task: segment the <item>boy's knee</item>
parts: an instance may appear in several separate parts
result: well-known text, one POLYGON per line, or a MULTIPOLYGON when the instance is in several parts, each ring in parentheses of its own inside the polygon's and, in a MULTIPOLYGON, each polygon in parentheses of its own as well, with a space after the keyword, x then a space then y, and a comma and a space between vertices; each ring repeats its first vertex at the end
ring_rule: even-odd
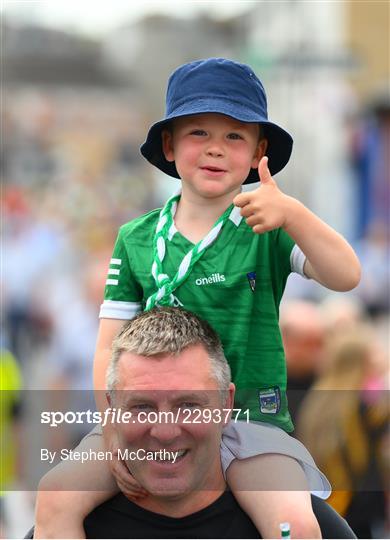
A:
POLYGON ((50 519, 57 513, 64 510, 64 505, 68 500, 71 505, 71 498, 68 492, 63 491, 63 488, 58 478, 50 472, 43 476, 39 483, 36 501, 36 515, 38 519, 44 518, 45 519, 50 519))
POLYGON ((318 539, 322 538, 321 531, 317 520, 313 512, 311 515, 299 516, 292 519, 290 523, 291 534, 291 538, 302 538, 304 539, 309 538, 318 539))
POLYGON ((38 490, 36 500, 36 517, 39 521, 43 520, 52 520, 54 516, 58 517, 58 514, 65 514, 70 511, 74 515, 83 515, 84 510, 83 506, 85 498, 85 492, 70 490, 67 486, 64 479, 63 472, 58 467, 51 470, 42 477, 38 485, 38 490))
POLYGON ((36 500, 35 517, 35 525, 34 538, 44 538, 48 539, 61 538, 85 538, 83 524, 84 514, 79 515, 82 507, 81 501, 82 493, 61 490, 61 482, 55 475, 50 472, 43 477, 39 483, 36 500))
POLYGON ((57 524, 58 517, 60 516, 63 509, 63 502, 61 496, 61 492, 57 491, 58 487, 57 480, 48 472, 39 482, 35 508, 35 525, 34 538, 54 538, 58 537, 57 524))
POLYGON ((58 477, 58 475, 54 474, 54 470, 51 470, 43 476, 39 482, 38 487, 38 494, 42 494, 46 493, 53 491, 60 491, 63 487, 58 477))
MULTIPOLYGON (((304 539, 309 538, 318 539, 322 538, 320 527, 312 508, 309 494, 302 492, 288 492, 287 497, 285 492, 280 500, 271 500, 274 506, 271 515, 272 522, 274 527, 276 523, 280 523, 288 521, 290 525, 291 538, 300 538, 304 539)), ((280 530, 271 532, 280 536, 280 530)), ((269 524, 269 516, 268 517, 269 524)))

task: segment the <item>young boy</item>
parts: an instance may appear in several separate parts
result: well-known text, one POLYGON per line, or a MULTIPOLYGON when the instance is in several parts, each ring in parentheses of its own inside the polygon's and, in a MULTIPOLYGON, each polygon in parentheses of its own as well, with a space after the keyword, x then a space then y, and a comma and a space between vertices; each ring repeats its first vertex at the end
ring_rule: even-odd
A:
MULTIPOLYGON (((268 120, 266 97, 261 83, 248 66, 220 58, 212 58, 183 65, 172 74, 168 84, 166 117, 152 126, 141 151, 145 158, 168 175, 182 179, 181 194, 171 197, 162 210, 155 210, 121 227, 110 264, 95 358, 95 389, 104 390, 111 343, 124 321, 155 305, 181 305, 209 321, 221 337, 237 391, 236 408, 249 409, 251 422, 231 422, 226 429, 221 450, 221 459, 228 483, 240 504, 253 520, 263 537, 279 537, 279 522, 290 521, 293 537, 320 537, 320 531, 310 505, 310 490, 314 489, 327 497, 328 485, 305 448, 285 432, 293 429, 286 401, 286 367, 278 320, 279 305, 288 275, 292 270, 335 290, 348 290, 356 286, 360 278, 360 265, 352 249, 346 241, 299 202, 281 192, 272 176, 287 164, 292 150, 292 138, 286 131, 268 120), (260 180, 258 190, 240 194, 242 184, 260 180)), ((81 536, 83 517, 112 494, 116 484, 109 477, 107 464, 98 461, 92 466, 72 464, 74 476, 88 479, 88 475, 106 478, 102 492, 60 492, 54 497, 42 491, 38 495, 36 536, 81 536)), ((120 462, 110 466, 119 486, 134 498, 147 496, 120 462)), ((61 486, 54 469, 45 478, 41 489, 54 490, 61 486)), ((103 448, 102 437, 89 437, 81 444, 103 448)), ((115 446, 109 426, 103 430, 107 446, 115 446)), ((106 405, 99 396, 98 407, 104 409, 106 405)))

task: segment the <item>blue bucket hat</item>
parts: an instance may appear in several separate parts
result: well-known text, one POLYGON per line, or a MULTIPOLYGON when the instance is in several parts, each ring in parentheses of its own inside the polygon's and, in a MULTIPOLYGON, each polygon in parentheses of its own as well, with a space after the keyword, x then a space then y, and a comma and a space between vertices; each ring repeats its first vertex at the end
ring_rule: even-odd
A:
MULTIPOLYGON (((278 173, 288 163, 292 150, 293 140, 289 133, 277 125, 268 120, 266 95, 262 84, 249 66, 226 59, 220 58, 209 58, 188 63, 181 66, 175 70, 169 78, 166 99, 166 114, 164 119, 152 125, 148 133, 146 140, 140 148, 141 154, 152 164, 170 176, 180 178, 174 162, 168 162, 163 154, 161 133, 173 119, 184 116, 205 113, 218 113, 226 115, 243 122, 261 123, 264 136, 268 141, 267 154, 269 159, 268 166, 272 175, 278 173)), ((252 168, 244 184, 259 182, 258 170, 252 168)))

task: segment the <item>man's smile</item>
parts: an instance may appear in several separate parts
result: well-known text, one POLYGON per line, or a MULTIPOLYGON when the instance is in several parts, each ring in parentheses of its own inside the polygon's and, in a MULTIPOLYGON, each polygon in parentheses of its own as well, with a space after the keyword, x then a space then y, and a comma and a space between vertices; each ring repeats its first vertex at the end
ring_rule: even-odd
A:
POLYGON ((163 450, 154 452, 154 459, 149 462, 154 465, 152 466, 154 467, 166 469, 168 468, 171 470, 181 465, 185 460, 189 453, 189 449, 181 449, 183 450, 169 451, 165 451, 165 456, 163 450))
POLYGON ((178 450, 174 451, 172 450, 166 451, 168 450, 162 450, 155 452, 155 460, 153 461, 157 461, 161 463, 166 463, 168 464, 175 463, 183 459, 186 454, 188 453, 188 449, 181 449, 183 450, 178 450))

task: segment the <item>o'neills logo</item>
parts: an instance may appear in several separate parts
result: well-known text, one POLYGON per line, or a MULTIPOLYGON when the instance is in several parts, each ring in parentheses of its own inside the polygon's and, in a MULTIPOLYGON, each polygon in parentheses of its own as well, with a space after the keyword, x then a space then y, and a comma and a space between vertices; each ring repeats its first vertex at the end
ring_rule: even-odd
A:
POLYGON ((226 279, 224 275, 219 273, 215 273, 211 275, 212 276, 201 278, 197 278, 195 281, 196 285, 200 286, 215 283, 224 282, 226 279))

